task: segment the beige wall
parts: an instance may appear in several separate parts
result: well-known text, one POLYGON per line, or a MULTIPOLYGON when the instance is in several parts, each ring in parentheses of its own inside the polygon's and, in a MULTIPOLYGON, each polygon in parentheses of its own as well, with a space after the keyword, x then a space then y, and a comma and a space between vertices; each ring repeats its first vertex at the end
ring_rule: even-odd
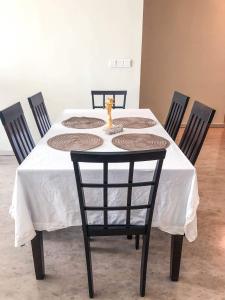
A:
MULTIPOLYGON (((64 108, 91 108, 91 102, 90 93, 91 89, 128 89, 127 107, 138 107, 139 99, 142 30, 143 0, 0 0, 0 35, 1 39, 0 54, 0 110, 18 101, 22 102, 31 130, 37 142, 39 138, 26 98, 39 91, 43 92, 50 115, 53 121, 64 108), (108 65, 110 58, 130 58, 134 61, 131 69, 110 69, 108 65)), ((2 127, 0 125, 0 152, 11 149, 2 127)))
MULTIPOLYGON (((143 37, 142 60, 141 80, 140 103, 140 107, 150 107, 161 121, 165 121, 172 95, 174 90, 178 90, 190 96, 192 101, 198 99, 208 105, 214 107, 217 111, 214 119, 214 123, 223 123, 224 119, 225 103, 225 0, 144 0, 144 14, 143 37)), ((189 110, 186 114, 185 119, 186 122, 192 103, 189 106, 189 110)))

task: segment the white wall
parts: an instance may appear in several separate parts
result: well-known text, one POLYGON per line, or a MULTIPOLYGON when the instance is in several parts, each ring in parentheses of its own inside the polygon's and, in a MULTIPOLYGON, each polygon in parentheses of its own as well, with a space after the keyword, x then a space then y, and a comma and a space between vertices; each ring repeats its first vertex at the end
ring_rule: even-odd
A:
MULTIPOLYGON (((0 54, 0 110, 16 102, 21 100, 32 133, 37 141, 39 137, 27 101, 27 97, 37 92, 42 91, 52 120, 54 120, 64 108, 91 108, 91 100, 90 93, 91 89, 128 89, 127 107, 138 107, 139 97, 141 52, 143 0, 0 0, 0 35, 1 39, 0 54), (131 58, 133 62, 133 67, 129 69, 110 69, 107 62, 113 58, 131 58)), ((7 151, 11 149, 2 127, 0 127, 0 151, 7 151)))

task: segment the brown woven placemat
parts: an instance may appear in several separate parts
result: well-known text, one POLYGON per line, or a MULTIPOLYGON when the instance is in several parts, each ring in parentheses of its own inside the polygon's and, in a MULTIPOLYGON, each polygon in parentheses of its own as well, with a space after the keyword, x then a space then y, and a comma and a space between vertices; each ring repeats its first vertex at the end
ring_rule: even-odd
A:
POLYGON ((136 117, 120 117, 122 118, 117 118, 113 119, 113 124, 116 125, 120 125, 125 128, 131 128, 136 129, 152 127, 152 126, 156 125, 156 122, 153 120, 148 118, 136 117))
POLYGON ((51 147, 58 150, 67 151, 77 150, 82 151, 92 149, 102 145, 103 143, 103 139, 96 135, 84 133, 75 133, 73 134, 63 134, 57 135, 51 138, 47 141, 47 144, 51 147))
POLYGON ((157 149, 166 148, 170 145, 170 142, 164 138, 161 137, 156 135, 150 134, 144 134, 132 133, 130 134, 126 134, 120 135, 112 139, 112 143, 117 147, 126 150, 136 151, 157 149))
POLYGON ((72 117, 68 119, 63 121, 62 124, 67 127, 71 128, 82 129, 86 129, 97 128, 103 126, 105 123, 105 121, 101 119, 97 118, 89 117, 72 117))

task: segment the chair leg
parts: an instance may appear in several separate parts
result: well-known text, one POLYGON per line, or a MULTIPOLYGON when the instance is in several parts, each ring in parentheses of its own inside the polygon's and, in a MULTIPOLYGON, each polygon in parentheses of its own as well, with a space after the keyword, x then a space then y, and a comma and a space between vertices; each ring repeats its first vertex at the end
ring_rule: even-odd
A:
POLYGON ((135 247, 137 251, 139 248, 139 241, 140 237, 141 236, 137 235, 135 237, 135 247))
POLYGON ((170 268, 170 276, 172 281, 178 281, 179 279, 180 265, 181 261, 182 249, 183 239, 183 235, 172 235, 171 238, 171 249, 170 268))
POLYGON ((92 267, 91 255, 90 242, 89 238, 84 232, 84 242, 85 250, 86 260, 87 272, 88 278, 89 296, 91 298, 95 297, 94 296, 93 280, 92 267))
POLYGON ((141 268, 140 285, 140 296, 143 297, 145 296, 146 278, 147 266, 148 261, 149 243, 149 234, 143 236, 142 256, 141 261, 141 268))
POLYGON ((33 258, 35 272, 36 278, 37 280, 41 280, 44 279, 45 275, 44 255, 43 242, 43 236, 41 231, 36 231, 36 236, 32 239, 31 243, 33 258))

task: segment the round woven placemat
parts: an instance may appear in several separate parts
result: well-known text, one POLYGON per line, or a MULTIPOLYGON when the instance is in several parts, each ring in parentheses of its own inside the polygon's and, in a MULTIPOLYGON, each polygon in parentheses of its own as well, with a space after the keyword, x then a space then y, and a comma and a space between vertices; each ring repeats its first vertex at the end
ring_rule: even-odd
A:
POLYGON ((103 143, 103 139, 96 135, 83 133, 75 133, 73 134, 63 134, 55 136, 51 138, 47 141, 47 144, 51 147, 58 150, 67 151, 77 150, 82 151, 92 149, 102 145, 103 143))
POLYGON ((151 134, 144 134, 132 133, 130 134, 126 134, 120 135, 112 139, 112 143, 119 148, 126 150, 136 151, 149 150, 166 148, 170 145, 169 141, 159 136, 151 134))
POLYGON ((113 119, 113 124, 116 125, 120 125, 125 128, 131 128, 136 129, 152 127, 152 126, 156 125, 156 122, 153 120, 148 118, 136 117, 123 117, 119 118, 113 119))
POLYGON ((97 118, 87 117, 72 117, 68 119, 63 121, 62 124, 67 127, 71 128, 82 129, 86 129, 97 128, 103 126, 105 123, 105 121, 101 119, 97 118))

